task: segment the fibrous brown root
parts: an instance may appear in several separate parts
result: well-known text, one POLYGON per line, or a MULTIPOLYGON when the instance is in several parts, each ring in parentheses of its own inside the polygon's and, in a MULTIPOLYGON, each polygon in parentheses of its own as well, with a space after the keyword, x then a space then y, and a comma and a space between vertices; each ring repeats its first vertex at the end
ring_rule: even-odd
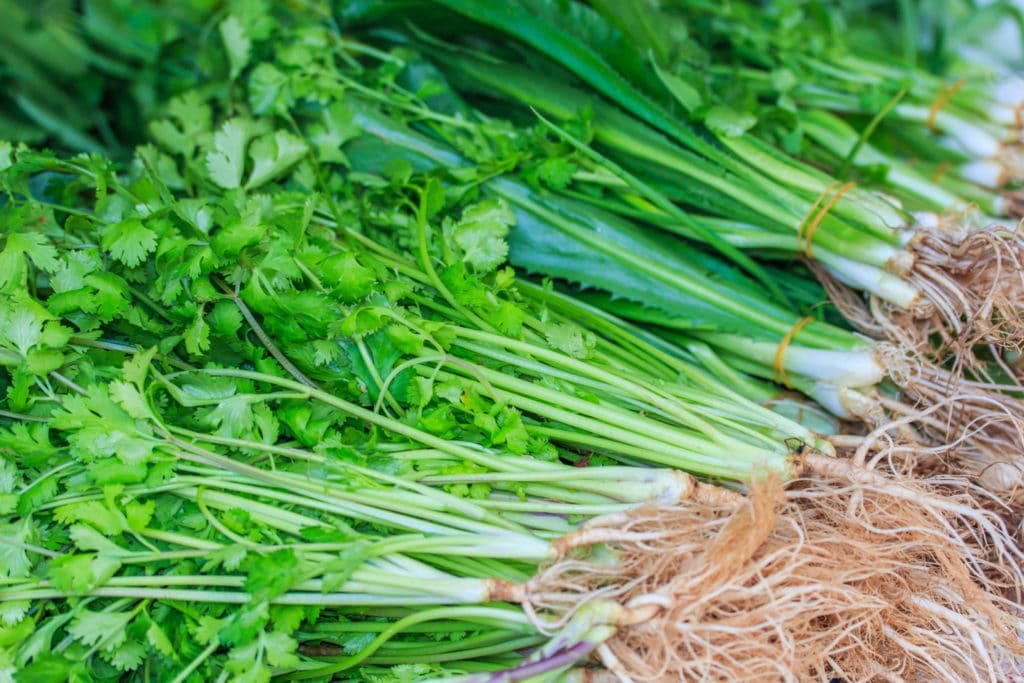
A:
POLYGON ((911 246, 915 257, 914 267, 906 278, 921 290, 927 303, 928 315, 922 316, 888 307, 878 307, 881 311, 889 313, 890 323, 905 328, 916 328, 918 343, 933 344, 936 337, 942 341, 938 346, 930 347, 939 359, 948 353, 969 354, 976 346, 1019 350, 1024 344, 1024 232, 1000 226, 990 226, 959 235, 951 235, 938 231, 922 231, 911 246))
POLYGON ((670 507, 640 507, 612 524, 624 540, 612 543, 618 561, 603 563, 568 557, 547 568, 530 583, 531 607, 567 620, 580 605, 596 599, 613 599, 646 619, 623 627, 598 650, 603 660, 623 681, 707 681, 888 680, 997 681, 1024 671, 1024 650, 1017 607, 1000 592, 1021 581, 1018 566, 1002 561, 992 547, 1010 544, 996 519, 974 510, 959 510, 967 501, 958 494, 941 497, 921 484, 868 474, 856 482, 819 476, 783 489, 777 484, 758 485, 741 504, 694 503, 670 507))
POLYGON ((885 460, 892 470, 906 475, 925 476, 947 473, 966 475, 992 496, 982 496, 979 500, 998 510, 1014 526, 1021 524, 1021 512, 1024 507, 1024 399, 1001 391, 999 386, 963 379, 955 373, 925 362, 911 381, 901 384, 902 400, 880 398, 892 422, 877 426, 860 447, 860 459, 871 450, 876 461, 885 460), (894 432, 894 427, 903 424, 913 425, 913 437, 907 438, 907 431, 894 432))
MULTIPOLYGON (((1001 348, 988 347, 988 366, 977 359, 974 348, 962 349, 935 317, 915 325, 906 312, 900 312, 874 298, 868 302, 818 269, 818 273, 829 295, 846 318, 861 331, 916 356, 912 373, 903 372, 906 362, 899 362, 899 372, 889 374, 904 396, 899 400, 879 397, 879 418, 869 425, 876 430, 869 439, 872 450, 885 454, 889 463, 898 465, 898 471, 926 475, 943 472, 969 475, 984 488, 1002 498, 1002 511, 1013 525, 1020 525, 1024 498, 1024 389, 1019 384, 999 384, 994 382, 988 367, 1000 372, 1003 382, 1013 382, 1022 370, 1002 361, 1001 348), (935 339, 943 340, 933 347, 935 339)), ((1024 298, 1016 304, 1024 310, 1024 298)))
POLYGON ((922 292, 922 305, 912 310, 905 310, 871 296, 869 304, 862 295, 839 282, 817 263, 810 265, 836 307, 856 329, 877 339, 883 339, 912 349, 923 357, 941 363, 951 358, 969 370, 983 367, 974 354, 979 348, 1001 356, 1007 351, 1020 351, 1024 346, 1024 231, 999 225, 971 230, 922 230, 908 248, 913 251, 913 268, 904 276, 922 292))
POLYGON ((1016 191, 1009 191, 1005 192, 1001 195, 1004 203, 1004 211, 1008 217, 1014 218, 1018 219, 1024 217, 1024 192, 1018 190, 1016 191))

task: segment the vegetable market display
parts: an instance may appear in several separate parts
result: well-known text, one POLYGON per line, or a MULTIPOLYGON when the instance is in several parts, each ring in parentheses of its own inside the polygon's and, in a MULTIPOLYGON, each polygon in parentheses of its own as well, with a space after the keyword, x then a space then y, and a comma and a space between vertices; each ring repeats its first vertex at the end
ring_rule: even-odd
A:
POLYGON ((1019 196, 1021 82, 1011 70, 917 46, 912 32, 941 16, 929 4, 901 3, 902 15, 847 5, 407 0, 393 3, 68 3, 47 18, 9 2, 11 49, 0 63, 14 78, 0 106, 0 441, 0 672, 9 680, 450 680, 481 681, 779 679, 1003 680, 1024 671, 1022 511, 1021 293, 1019 196), (871 42, 899 29, 910 41, 871 42))

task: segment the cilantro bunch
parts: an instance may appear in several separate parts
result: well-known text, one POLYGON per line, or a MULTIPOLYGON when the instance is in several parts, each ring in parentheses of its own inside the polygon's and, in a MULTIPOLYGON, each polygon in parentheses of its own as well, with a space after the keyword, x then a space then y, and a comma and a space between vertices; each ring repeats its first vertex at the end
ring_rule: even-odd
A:
POLYGON ((514 272, 502 265, 514 215, 503 199, 479 199, 473 186, 396 167, 386 176, 353 174, 337 193, 322 194, 330 158, 318 157, 306 134, 271 133, 268 119, 233 116, 216 125, 212 109, 188 95, 169 108, 168 131, 186 106, 203 115, 190 137, 142 147, 124 173, 99 155, 63 158, 21 147, 4 149, 3 261, 10 266, 2 288, 4 508, 6 575, 0 598, 5 608, 5 666, 24 680, 170 674, 168 680, 207 679, 216 671, 241 681, 292 671, 318 677, 359 667, 395 666, 392 679, 454 671, 516 667, 520 650, 545 641, 522 613, 491 605, 497 586, 524 581, 555 554, 551 543, 593 515, 618 512, 649 500, 675 501, 690 485, 675 472, 612 466, 580 471, 570 463, 659 462, 732 479, 792 466, 786 437, 827 446, 804 428, 741 398, 679 352, 672 353, 548 289, 518 289, 514 272), (416 625, 446 622, 445 635, 424 635, 416 625))
MULTIPOLYGON (((799 344, 779 350, 804 324, 783 302, 792 293, 813 298, 798 276, 757 288, 766 271, 713 232, 728 229, 713 216, 690 222, 667 195, 580 141, 596 132, 586 114, 535 126, 502 122, 460 100, 474 59, 451 59, 456 88, 418 54, 431 39, 412 28, 368 43, 342 35, 328 9, 315 3, 293 10, 235 1, 204 18, 206 31, 187 21, 166 35, 170 72, 189 74, 155 105, 144 143, 118 164, 102 154, 61 155, 0 142, 0 671, 19 680, 332 680, 557 680, 636 616, 607 595, 617 571, 641 562, 598 545, 634 538, 621 520, 704 495, 735 506, 737 494, 696 482, 682 470, 738 488, 766 477, 818 476, 850 482, 870 481, 869 500, 904 501, 918 492, 860 466, 832 460, 833 444, 810 428, 758 404, 775 398, 772 386, 743 373, 784 380, 843 416, 866 413, 859 390, 882 381, 885 349, 819 320, 806 325, 799 344), (715 248, 736 265, 615 216, 628 204, 670 216, 677 232, 715 248), (559 560, 591 570, 572 591, 531 594, 544 567, 559 560), (559 286, 521 279, 508 262, 561 279, 559 286), (558 619, 558 628, 541 628, 536 609, 558 619), (620 313, 654 326, 656 333, 622 322, 620 313)), ((999 529, 973 508, 920 495, 924 520, 962 516, 1002 543, 999 529)))

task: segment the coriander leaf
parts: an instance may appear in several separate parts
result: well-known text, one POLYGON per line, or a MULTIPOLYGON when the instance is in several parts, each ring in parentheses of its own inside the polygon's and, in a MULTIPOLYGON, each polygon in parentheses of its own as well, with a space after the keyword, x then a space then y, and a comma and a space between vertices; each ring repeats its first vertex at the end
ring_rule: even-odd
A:
POLYGON ((276 630, 261 635, 267 661, 271 666, 281 668, 293 667, 298 664, 300 660, 294 653, 298 646, 297 641, 284 632, 276 630))
POLYGON ((248 396, 242 395, 224 399, 208 413, 203 418, 203 422, 209 424, 217 429, 216 434, 222 436, 238 438, 245 438, 250 434, 254 424, 254 416, 251 405, 252 399, 248 396))
POLYGON ((125 552, 122 548, 92 527, 84 524, 75 524, 70 528, 69 537, 79 549, 87 551, 97 551, 108 556, 115 556, 125 552))
POLYGON ((318 270, 324 283, 335 288, 335 292, 346 302, 356 301, 369 295, 373 290, 376 280, 373 270, 361 264, 354 253, 348 252, 336 254, 319 263, 318 270))
POLYGON ((323 124, 318 124, 311 126, 308 132, 308 138, 316 149, 316 158, 321 162, 333 162, 348 165, 348 161, 341 149, 346 142, 359 136, 363 130, 353 122, 353 111, 342 101, 337 101, 324 109, 322 115, 323 124))
POLYGON ((515 215, 504 200, 491 198, 465 208, 460 221, 446 230, 450 238, 463 252, 462 260, 470 265, 478 272, 489 272, 502 263, 508 255, 508 245, 506 241, 510 228, 515 222, 515 215))
POLYGON ((74 616, 68 628, 69 635, 90 647, 103 643, 102 649, 107 652, 111 652, 125 641, 127 636, 126 629, 132 617, 131 612, 95 612, 87 609, 83 609, 74 616))
POLYGON ((139 265, 147 256, 155 250, 157 243, 157 234, 146 227, 139 218, 130 218, 103 228, 101 235, 101 244, 112 256, 126 265, 133 268, 139 265))
POLYGON ((269 600, 287 591, 299 578, 300 569, 295 551, 290 548, 284 548, 268 554, 252 554, 247 565, 247 577, 243 588, 253 595, 254 599, 258 601, 269 600))
POLYGON ((210 346, 209 336, 210 328, 203 316, 203 307, 199 307, 195 317, 191 325, 184 330, 184 339, 187 352, 193 355, 200 355, 209 350, 210 346))
POLYGON ((143 661, 146 655, 146 649, 144 644, 133 640, 120 645, 105 657, 113 666, 122 671, 130 671, 138 668, 143 661))
POLYGON ((542 183, 554 189, 565 189, 572 181, 573 175, 577 170, 576 165, 564 158, 560 157, 552 157, 543 161, 536 169, 537 177, 542 183))
POLYGON ((81 664, 73 661, 61 654, 46 652, 24 667, 17 672, 17 677, 13 679, 19 683, 52 683, 56 681, 71 681, 72 671, 81 664))
POLYGON ((197 91, 192 90, 168 101, 166 112, 170 118, 154 121, 149 128, 152 137, 169 151, 190 157, 202 136, 211 129, 212 109, 197 91))
POLYGON ((218 640, 220 631, 224 628, 227 623, 227 619, 218 619, 208 615, 204 615, 199 618, 197 623, 190 629, 197 642, 203 645, 208 645, 214 641, 218 640))
POLYGON ((146 633, 146 638, 150 645, 167 658, 177 662, 179 659, 176 649, 164 630, 156 621, 151 621, 146 633))
POLYGON ((584 330, 574 325, 558 323, 550 325, 545 334, 547 342, 553 347, 575 358, 583 359, 589 356, 597 341, 593 333, 588 330, 584 330))
POLYGON ((271 676, 271 672, 264 664, 259 652, 261 643, 258 639, 243 643, 229 652, 225 670, 232 674, 231 679, 232 683, 269 683, 271 676))
POLYGON ((54 413, 51 426, 66 431, 66 436, 73 456, 87 462, 116 456, 127 465, 138 464, 148 459, 157 443, 151 437, 151 430, 145 423, 137 422, 119 405, 111 397, 108 388, 102 385, 94 385, 87 388, 85 397, 73 393, 65 397, 59 410, 54 413))
POLYGON ((39 268, 50 273, 55 272, 60 266, 56 250, 45 235, 35 232, 27 233, 7 232, 5 248, 0 252, 0 292, 11 285, 19 285, 24 284, 26 275, 26 257, 39 268))
POLYGON ((250 642, 263 630, 269 618, 268 604, 265 600, 260 602, 247 604, 234 612, 226 621, 224 626, 219 630, 218 635, 221 642, 228 645, 238 645, 250 642))
POLYGON ((150 364, 157 351, 156 347, 151 347, 148 349, 135 354, 127 359, 122 366, 122 371, 125 379, 130 382, 141 388, 144 382, 150 366, 150 364))
POLYGON ((128 529, 127 521, 121 513, 110 509, 100 502, 95 500, 61 505, 54 510, 54 519, 65 524, 79 521, 94 527, 103 533, 109 535, 116 535, 128 529))
POLYGON ((0 604, 0 626, 6 628, 10 628, 22 622, 32 607, 32 602, 27 600, 19 600, 15 601, 10 601, 0 604))
POLYGON ((47 577, 54 587, 62 591, 73 594, 83 594, 103 584, 115 574, 121 568, 121 563, 117 560, 103 555, 91 554, 71 554, 55 558, 47 564, 47 577))
POLYGON ((226 50, 230 65, 230 79, 236 78, 248 63, 251 53, 252 43, 245 28, 236 16, 230 15, 220 23, 219 28, 226 50))
POLYGON ((257 187, 273 179, 286 171, 306 154, 308 149, 303 141, 287 131, 279 130, 273 133, 257 138, 250 146, 249 154, 253 164, 249 178, 245 185, 247 189, 257 187))
POLYGON ((111 398, 124 409, 127 414, 136 419, 149 419, 153 417, 150 408, 137 386, 118 380, 110 381, 109 387, 111 398))
POLYGON ((0 524, 0 537, 16 542, 14 543, 0 543, 0 576, 16 578, 28 577, 33 563, 24 549, 15 543, 26 544, 31 542, 34 528, 29 517, 24 517, 18 522, 0 524))
POLYGON ((11 301, 4 305, 0 300, 0 347, 13 348, 25 356, 32 347, 40 343, 43 333, 43 327, 46 322, 53 319, 53 316, 35 301, 24 296, 15 301, 11 301))
POLYGON ((149 524, 154 514, 155 508, 155 503, 152 499, 144 502, 132 501, 126 505, 124 513, 130 528, 136 531, 140 531, 146 528, 149 524))
POLYGON ((288 90, 289 79, 287 75, 268 62, 263 62, 254 67, 251 71, 248 78, 248 101, 254 113, 258 115, 275 112, 285 112, 292 103, 292 98, 288 90))
POLYGON ((214 149, 208 152, 206 158, 207 169, 213 182, 225 189, 232 189, 240 187, 244 170, 245 158, 245 147, 251 135, 251 124, 241 119, 236 119, 227 120, 214 135, 213 143, 214 149))

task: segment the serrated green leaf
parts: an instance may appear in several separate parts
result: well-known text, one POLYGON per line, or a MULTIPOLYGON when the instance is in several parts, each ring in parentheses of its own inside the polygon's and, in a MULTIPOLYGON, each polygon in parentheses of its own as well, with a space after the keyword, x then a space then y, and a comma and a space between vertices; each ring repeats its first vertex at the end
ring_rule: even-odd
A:
POLYGON ((242 22, 235 15, 230 15, 219 24, 219 29, 230 64, 230 77, 233 79, 237 77, 248 63, 251 54, 252 42, 242 22))
POLYGON ((126 629, 133 615, 128 612, 97 612, 82 608, 73 618, 68 627, 68 632, 71 637, 80 641, 88 647, 96 646, 102 642, 102 650, 106 652, 112 652, 126 640, 127 636, 126 629))
POLYGON ((9 232, 6 236, 4 247, 0 254, 0 292, 10 286, 24 283, 26 275, 26 258, 30 260, 35 266, 47 272, 55 272, 60 266, 56 250, 48 238, 41 233, 33 232, 22 233, 16 232, 9 232))
POLYGON ((47 576, 53 586, 59 590, 72 594, 83 594, 104 583, 117 573, 121 566, 120 560, 101 554, 81 554, 79 555, 65 555, 51 560, 47 566, 47 576))
POLYGON ((251 134, 249 126, 242 119, 230 119, 223 124, 214 135, 213 144, 213 149, 206 154, 206 161, 207 169, 213 182, 225 189, 233 189, 241 186, 245 162, 245 148, 251 134))
POLYGON ((191 325, 184 330, 184 338, 186 349, 191 355, 200 355, 209 350, 210 346, 209 334, 210 329, 203 315, 203 309, 200 307, 191 325))
POLYGON ((139 667, 142 663, 146 656, 147 652, 144 644, 137 641, 130 641, 121 644, 105 657, 114 667, 121 671, 130 671, 139 667))
POLYGON ((286 171, 303 157, 307 153, 308 149, 304 142, 294 135, 286 131, 279 130, 271 134, 265 135, 253 141, 249 150, 249 155, 252 161, 252 170, 245 184, 246 189, 258 187, 277 177, 286 171))
POLYGON ((33 564, 24 548, 20 544, 30 544, 34 530, 30 518, 26 517, 17 522, 0 524, 0 536, 16 543, 0 543, 0 576, 16 578, 28 577, 33 564))
POLYGON ((157 243, 157 234, 151 230, 138 218, 130 218, 108 226, 102 230, 101 245, 115 258, 130 267, 136 267, 151 253, 155 250, 157 243))

